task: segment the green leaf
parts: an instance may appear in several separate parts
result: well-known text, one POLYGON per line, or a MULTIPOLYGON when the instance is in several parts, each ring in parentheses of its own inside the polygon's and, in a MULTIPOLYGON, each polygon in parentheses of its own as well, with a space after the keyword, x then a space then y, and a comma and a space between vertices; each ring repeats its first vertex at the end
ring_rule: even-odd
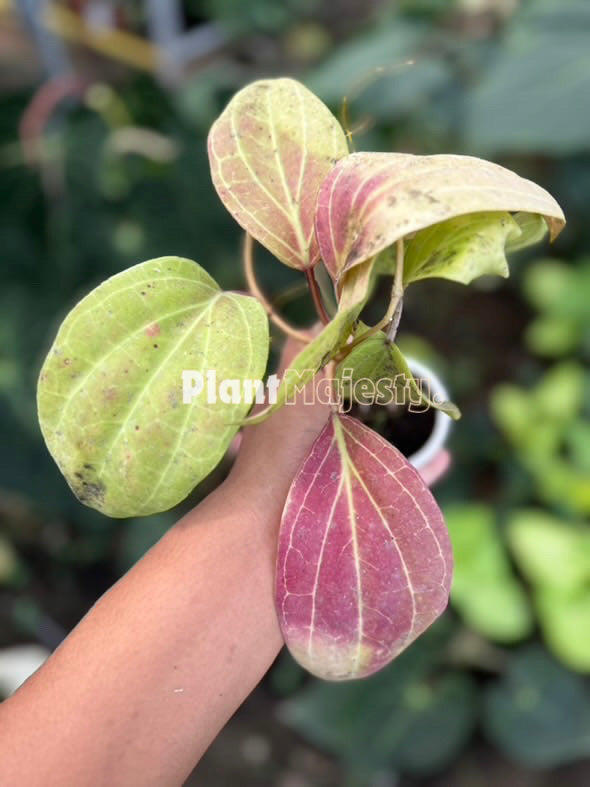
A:
POLYGON ((314 232, 314 220, 316 200, 321 183, 339 159, 347 155, 348 149, 344 133, 338 122, 323 103, 300 83, 291 79, 282 78, 254 82, 237 93, 211 128, 208 143, 209 156, 213 181, 220 198, 235 220, 253 237, 268 249, 283 263, 297 269, 308 269, 320 259, 314 232))
POLYGON ((355 320, 360 310, 360 305, 355 308, 339 312, 323 329, 294 359, 284 373, 277 391, 276 402, 270 404, 263 409, 247 419, 245 423, 252 425, 262 422, 271 414, 296 397, 315 376, 334 356, 343 345, 350 334, 355 320))
MULTIPOLYGON (((560 590, 550 587, 538 588, 534 597, 545 641, 555 656, 570 669, 586 673, 590 673, 590 639, 588 635, 590 628, 590 586, 573 592, 560 590)), ((562 570, 567 574, 567 568, 562 565, 562 570)))
POLYGON ((338 105, 347 91, 352 90, 356 108, 358 99, 356 95, 359 88, 364 88, 379 79, 379 87, 383 88, 388 68, 393 67, 390 78, 394 87, 407 78, 412 78, 412 68, 399 70, 395 68, 412 56, 424 33, 424 26, 398 16, 394 22, 376 27, 353 37, 333 50, 331 55, 308 75, 309 88, 333 105, 338 105))
POLYGON ((538 318, 529 323, 526 329, 525 336, 526 345, 533 354, 556 359, 566 356, 575 351, 582 337, 582 332, 576 323, 558 316, 547 316, 538 318))
POLYGON ((0 587, 11 582, 16 575, 19 569, 20 563, 18 556, 11 542, 7 539, 0 535, 0 587))
POLYGON ((530 767, 545 768, 552 767, 587 757, 590 753, 590 696, 585 682, 556 663, 537 645, 522 650, 512 658, 506 675, 498 682, 492 685, 486 694, 483 721, 486 734, 508 756, 530 767))
MULTIPOLYGON (((388 341, 386 335, 380 331, 369 336, 355 347, 337 367, 336 377, 340 382, 344 394, 349 398, 353 396, 358 403, 392 404, 391 397, 396 390, 401 394, 409 387, 411 396, 403 398, 415 404, 423 404, 441 411, 457 421, 462 415, 455 404, 449 401, 440 401, 428 395, 428 386, 422 386, 414 376, 403 354, 397 346, 388 341), (375 383, 385 381, 393 383, 392 387, 377 388, 374 394, 368 390, 363 394, 361 385, 355 385, 363 380, 369 380, 375 383)), ((367 326, 361 326, 357 336, 368 330, 367 326)))
POLYGON ((455 560, 455 572, 451 593, 451 602, 470 627, 492 640, 504 643, 519 641, 531 633, 533 622, 531 609, 524 591, 514 575, 495 524, 493 511, 486 506, 471 504, 446 507, 444 512, 452 543, 455 560))
POLYGON ((523 279, 523 292, 527 299, 535 309, 553 311, 554 307, 568 295, 574 273, 573 269, 569 264, 553 259, 541 259, 526 268, 523 279))
MULTIPOLYGON (((344 396, 359 403, 373 404, 385 404, 378 391, 365 397, 362 390, 362 385, 356 385, 360 381, 369 380, 374 383, 382 379, 395 380, 397 372, 394 365, 385 334, 382 331, 368 336, 363 342, 356 346, 336 368, 336 378, 340 383, 344 396)), ((362 326, 366 332, 367 326, 362 326)), ((396 388, 400 381, 396 381, 396 388)))
POLYGON ((395 344, 391 344, 389 348, 394 365, 398 372, 404 375, 413 392, 417 395, 421 397, 422 402, 443 412, 450 417, 457 421, 461 417, 461 413, 458 407, 452 401, 446 401, 440 402, 436 399, 431 398, 424 387, 420 385, 412 373, 403 355, 399 349, 395 344))
POLYGON ((216 403, 207 403, 204 391, 188 404, 183 404, 183 370, 216 371, 217 381, 259 379, 265 371, 268 346, 268 323, 263 309, 254 298, 220 290, 215 281, 195 262, 177 257, 164 257, 139 264, 107 280, 83 299, 66 317, 42 368, 38 388, 39 421, 47 446, 78 499, 112 517, 145 515, 165 510, 182 500, 219 462, 251 403, 225 403, 218 395, 216 403))
POLYGON ((406 284, 427 278, 438 277, 461 283, 468 284, 479 276, 494 274, 506 278, 509 274, 508 264, 505 255, 505 248, 508 240, 522 235, 519 226, 509 213, 490 212, 464 215, 439 223, 420 231, 406 244, 404 266, 404 280, 406 284))
POLYGON ((590 321, 590 301, 586 295, 590 286, 590 262, 585 259, 579 260, 575 266, 551 259, 539 261, 528 267, 524 279, 524 293, 531 304, 541 311, 541 315, 528 326, 526 334, 527 345, 538 355, 559 357, 569 354, 587 338, 590 321))
POLYGON ((531 583, 563 590, 576 590, 590 581, 590 530, 561 521, 541 510, 523 509, 513 513, 507 524, 507 535, 509 544, 520 569, 531 583))

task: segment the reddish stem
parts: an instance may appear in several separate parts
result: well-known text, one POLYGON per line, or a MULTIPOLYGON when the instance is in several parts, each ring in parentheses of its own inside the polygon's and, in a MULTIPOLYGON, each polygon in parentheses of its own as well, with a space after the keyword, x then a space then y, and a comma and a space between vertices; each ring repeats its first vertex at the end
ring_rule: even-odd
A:
POLYGON ((305 268, 305 273, 308 285, 309 286, 313 301, 316 311, 322 323, 326 325, 330 322, 330 318, 325 309, 317 281, 315 277, 314 269, 305 268))

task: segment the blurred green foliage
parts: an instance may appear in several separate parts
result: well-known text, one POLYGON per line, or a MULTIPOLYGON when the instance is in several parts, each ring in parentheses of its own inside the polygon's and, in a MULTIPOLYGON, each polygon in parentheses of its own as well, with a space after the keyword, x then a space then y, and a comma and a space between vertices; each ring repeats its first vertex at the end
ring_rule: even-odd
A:
MULTIPOLYGON (((590 222, 590 5, 584 0, 363 2, 337 0, 333 3, 209 0, 185 4, 189 20, 216 22, 228 32, 228 49, 174 88, 164 89, 152 77, 92 71, 93 90, 59 103, 45 119, 42 143, 32 165, 26 163, 17 135, 33 89, 0 94, 0 414, 2 473, 0 493, 0 646, 34 638, 53 648, 96 598, 160 536, 180 512, 140 520, 110 521, 77 503, 47 453, 37 428, 34 397, 37 371, 61 319, 80 296, 104 278, 142 260, 170 253, 197 259, 225 288, 243 288, 239 264, 239 231, 218 201, 210 181, 205 146, 208 127, 235 89, 257 76, 294 73, 338 111, 346 94, 356 147, 424 153, 453 152, 492 157, 548 188, 563 205, 569 225, 547 257, 533 262, 528 251, 512 258, 510 280, 466 288, 446 281, 418 283, 406 302, 399 343, 416 348, 440 371, 464 414, 452 437, 454 469, 436 491, 448 518, 457 564, 450 610, 438 624, 381 674, 359 683, 327 685, 306 677, 284 653, 262 690, 277 695, 281 722, 339 759, 351 785, 360 786, 382 769, 413 774, 416 780, 447 768, 460 769, 461 753, 481 736, 512 760, 542 769, 590 756, 590 409, 588 361, 590 344, 590 222)), ((272 294, 299 282, 297 275, 259 253, 262 284, 272 294)), ((309 304, 298 299, 284 308, 291 319, 304 324, 313 317, 309 304)), ((194 503, 220 480, 226 464, 186 504, 194 503)))

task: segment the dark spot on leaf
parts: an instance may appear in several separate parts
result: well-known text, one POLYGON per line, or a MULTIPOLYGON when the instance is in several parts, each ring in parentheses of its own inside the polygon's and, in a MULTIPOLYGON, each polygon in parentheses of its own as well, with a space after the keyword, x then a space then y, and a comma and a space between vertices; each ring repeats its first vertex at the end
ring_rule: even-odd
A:
POLYGON ((135 431, 139 431, 140 430, 140 426, 139 425, 135 425, 135 431))
POLYGON ((74 472, 75 481, 71 485, 73 492, 80 501, 94 508, 100 509, 103 506, 106 489, 105 485, 94 476, 92 465, 85 464, 81 470, 74 472))
POLYGON ((153 343, 153 346, 156 350, 159 346, 159 345, 155 343, 154 345, 153 343))

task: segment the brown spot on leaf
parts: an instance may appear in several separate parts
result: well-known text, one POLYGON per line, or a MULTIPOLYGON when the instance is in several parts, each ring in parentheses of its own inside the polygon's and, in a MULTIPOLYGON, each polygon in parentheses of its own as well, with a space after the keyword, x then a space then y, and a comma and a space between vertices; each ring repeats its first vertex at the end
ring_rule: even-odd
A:
POLYGON ((104 483, 97 478, 93 473, 94 469, 91 465, 85 464, 81 470, 77 471, 73 474, 75 479, 71 485, 73 491, 77 498, 83 503, 92 507, 100 510, 103 504, 106 490, 104 483))

